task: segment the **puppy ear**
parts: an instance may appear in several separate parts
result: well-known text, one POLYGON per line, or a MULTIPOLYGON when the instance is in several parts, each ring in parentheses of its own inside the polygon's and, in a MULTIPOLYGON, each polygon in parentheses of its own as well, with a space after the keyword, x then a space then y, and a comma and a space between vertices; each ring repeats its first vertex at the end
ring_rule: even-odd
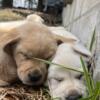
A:
POLYGON ((27 21, 34 22, 43 23, 44 21, 39 15, 35 14, 32 14, 27 16, 27 21))
POLYGON ((71 43, 76 42, 76 40, 71 38, 69 38, 55 34, 53 34, 54 37, 57 42, 58 45, 62 43, 66 43, 64 42, 71 43))
POLYGON ((48 29, 52 32, 54 37, 59 45, 59 43, 61 43, 65 42, 69 43, 73 43, 74 42, 79 41, 77 37, 74 36, 74 35, 67 31, 66 30, 64 27, 48 27, 48 29))
POLYGON ((12 48, 14 44, 15 44, 19 41, 20 37, 18 34, 11 32, 12 33, 9 32, 7 33, 6 33, 0 37, 0 46, 5 52, 10 53, 12 52, 12 48))
POLYGON ((90 51, 85 48, 87 47, 84 47, 81 43, 77 43, 77 41, 73 46, 72 44, 72 48, 77 52, 84 56, 91 57, 91 52, 90 51))

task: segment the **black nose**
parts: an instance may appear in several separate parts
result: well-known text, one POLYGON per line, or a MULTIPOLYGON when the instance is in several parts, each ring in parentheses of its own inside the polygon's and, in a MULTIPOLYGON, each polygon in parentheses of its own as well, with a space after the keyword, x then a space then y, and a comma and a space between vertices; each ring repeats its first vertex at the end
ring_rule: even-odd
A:
POLYGON ((83 96, 78 93, 73 93, 75 94, 71 94, 65 98, 67 99, 65 100, 79 100, 81 98, 83 98, 81 97, 83 96))
POLYGON ((28 74, 30 75, 28 75, 31 82, 36 82, 40 81, 40 80, 42 77, 41 73, 39 72, 41 71, 36 70, 30 73, 28 74))

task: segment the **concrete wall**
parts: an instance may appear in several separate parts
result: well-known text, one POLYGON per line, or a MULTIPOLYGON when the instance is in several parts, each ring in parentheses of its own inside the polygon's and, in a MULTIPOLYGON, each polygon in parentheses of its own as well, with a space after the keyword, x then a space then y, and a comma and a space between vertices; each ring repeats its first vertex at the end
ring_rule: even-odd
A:
MULTIPOLYGON (((62 16, 63 20, 63 26, 68 30, 77 36, 84 44, 84 45, 88 46, 90 42, 91 37, 95 29, 96 29, 96 33, 98 37, 99 38, 97 42, 98 42, 96 48, 98 48, 99 50, 97 50, 96 54, 99 55, 98 54, 100 55, 100 35, 99 36, 100 32, 100 0, 73 0, 73 3, 70 5, 66 5, 68 6, 64 7, 62 16)), ((100 80, 100 56, 99 56, 97 56, 97 67, 95 72, 96 74, 94 76, 96 77, 94 78, 100 80), (97 73, 99 73, 99 77, 97 74, 97 73)))

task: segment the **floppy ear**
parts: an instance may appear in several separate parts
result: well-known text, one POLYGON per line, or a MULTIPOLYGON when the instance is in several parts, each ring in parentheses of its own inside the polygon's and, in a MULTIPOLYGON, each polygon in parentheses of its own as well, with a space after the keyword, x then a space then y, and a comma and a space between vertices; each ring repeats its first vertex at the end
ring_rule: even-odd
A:
POLYGON ((77 41, 73 46, 72 44, 72 48, 77 52, 84 56, 91 57, 91 53, 87 48, 86 50, 86 46, 85 48, 81 43, 77 43, 77 41))
POLYGON ((65 42, 70 43, 76 42, 76 40, 71 38, 69 38, 55 34, 53 34, 54 37, 57 42, 58 45, 65 42))
POLYGON ((35 14, 32 14, 27 16, 27 21, 34 22, 43 23, 44 21, 39 15, 35 14))
POLYGON ((48 27, 48 29, 52 32, 54 37, 57 41, 59 43, 67 42, 68 43, 72 43, 78 41, 79 41, 77 37, 74 36, 74 35, 67 31, 66 30, 64 27, 48 27))
POLYGON ((11 53, 12 49, 12 46, 17 43, 20 39, 20 38, 19 34, 11 32, 7 32, 9 33, 4 33, 0 38, 0 48, 2 48, 5 52, 10 53, 11 53))

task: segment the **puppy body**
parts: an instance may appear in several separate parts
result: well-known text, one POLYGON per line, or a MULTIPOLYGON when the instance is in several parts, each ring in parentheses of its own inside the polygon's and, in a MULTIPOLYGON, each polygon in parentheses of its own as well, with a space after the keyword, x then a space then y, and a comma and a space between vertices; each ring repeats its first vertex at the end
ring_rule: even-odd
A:
MULTIPOLYGON (((84 96, 86 92, 86 88, 83 82, 81 82, 83 81, 77 78, 77 77, 81 76, 81 73, 73 71, 67 70, 65 69, 67 68, 60 67, 56 65, 50 65, 48 72, 48 83, 50 90, 51 96, 54 98, 59 98, 61 100, 77 100, 82 96, 84 96)), ((79 70, 81 70, 82 71, 80 59, 80 56, 82 56, 86 62, 91 55, 91 53, 80 43, 79 39, 78 39, 70 33, 66 31, 63 27, 50 27, 50 30, 55 34, 60 34, 60 36, 68 38, 71 41, 64 41, 67 43, 63 43, 58 46, 56 53, 53 59, 52 60, 53 63, 56 63, 64 66, 65 67, 73 68, 79 70)))
POLYGON ((16 67, 15 62, 10 55, 6 54, 3 50, 4 49, 0 48, 0 86, 5 86, 9 85, 10 82, 14 82, 17 78, 17 71, 16 67))

